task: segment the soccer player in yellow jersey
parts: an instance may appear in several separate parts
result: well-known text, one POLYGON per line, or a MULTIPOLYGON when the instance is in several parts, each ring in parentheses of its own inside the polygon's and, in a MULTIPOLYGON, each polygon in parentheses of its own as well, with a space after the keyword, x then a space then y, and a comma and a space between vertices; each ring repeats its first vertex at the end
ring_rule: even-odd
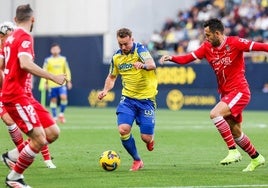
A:
POLYGON ((108 92, 113 88, 118 75, 120 75, 122 79, 122 96, 116 112, 117 116, 118 131, 120 133, 122 144, 127 151, 132 157, 134 161, 129 171, 136 171, 143 168, 144 164, 139 155, 136 147, 134 138, 132 135, 131 130, 134 120, 139 127, 141 135, 141 139, 145 142, 148 150, 151 151, 154 149, 154 138, 155 116, 155 108, 156 103, 155 98, 157 94, 157 80, 155 71, 156 67, 155 63, 152 57, 146 47, 139 43, 135 43, 132 35, 132 31, 127 28, 122 28, 117 31, 117 39, 120 49, 113 55, 110 66, 110 70, 105 82, 103 90, 99 92, 98 97, 100 100, 105 97, 108 92))
POLYGON ((66 57, 63 56, 59 53, 61 53, 61 49, 59 44, 55 43, 51 45, 50 53, 51 51, 51 56, 46 58, 44 64, 43 68, 50 73, 58 75, 59 74, 66 74, 67 78, 68 81, 63 85, 59 85, 49 80, 46 81, 46 88, 48 91, 50 102, 50 106, 53 117, 56 121, 58 118, 61 123, 65 123, 66 121, 64 116, 64 112, 66 108, 68 103, 68 99, 67 90, 72 88, 71 77, 71 72, 66 57), (60 108, 60 112, 58 117, 57 115, 57 108, 58 100, 59 98, 60 108))

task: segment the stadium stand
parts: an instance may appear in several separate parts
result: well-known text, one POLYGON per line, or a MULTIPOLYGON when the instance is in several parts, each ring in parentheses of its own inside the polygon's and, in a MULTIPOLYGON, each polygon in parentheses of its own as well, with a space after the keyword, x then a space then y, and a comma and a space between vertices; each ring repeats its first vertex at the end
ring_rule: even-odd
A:
MULTIPOLYGON (((268 42, 268 0, 198 0, 192 7, 187 10, 179 10, 177 15, 172 18, 167 18, 160 31, 154 31, 151 36, 151 38, 147 45, 149 49, 156 58, 167 53, 171 54, 182 53, 192 51, 198 47, 204 38, 203 37, 202 25, 203 21, 213 17, 221 18, 226 27, 225 31, 227 35, 234 35, 251 40, 264 42, 268 42)), ((252 63, 268 63, 268 61, 265 53, 261 53, 245 54, 246 58, 252 63)))

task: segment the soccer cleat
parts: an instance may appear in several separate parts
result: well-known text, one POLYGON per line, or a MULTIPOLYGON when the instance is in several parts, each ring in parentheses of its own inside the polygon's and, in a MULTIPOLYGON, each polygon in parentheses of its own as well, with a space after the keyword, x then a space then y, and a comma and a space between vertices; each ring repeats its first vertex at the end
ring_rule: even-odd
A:
POLYGON ((64 115, 59 115, 58 118, 59 118, 59 122, 63 124, 66 123, 66 119, 65 119, 64 115))
POLYGON ((45 160, 44 162, 47 168, 55 169, 57 167, 53 164, 52 160, 45 160))
POLYGON ((148 150, 149 151, 153 151, 154 147, 154 140, 150 141, 152 142, 146 144, 146 146, 148 150))
POLYGON ((8 156, 8 155, 7 151, 6 153, 2 154, 2 159, 1 159, 6 166, 10 169, 13 169, 14 165, 15 167, 16 162, 12 161, 8 156))
POLYGON ((9 180, 7 177, 5 182, 7 186, 7 187, 14 188, 31 188, 30 186, 25 183, 23 179, 13 180, 9 180))
POLYGON ((130 171, 137 171, 142 168, 144 167, 143 161, 141 160, 134 160, 131 168, 130 171))
POLYGON ((224 165, 228 165, 232 163, 241 161, 242 157, 240 153, 237 149, 231 149, 226 157, 221 161, 220 160, 220 164, 224 165))
POLYGON ((264 165, 265 161, 265 159, 260 153, 259 156, 257 158, 253 159, 251 159, 251 161, 248 166, 244 169, 243 168, 243 172, 248 172, 256 170, 254 169, 262 165, 264 165))

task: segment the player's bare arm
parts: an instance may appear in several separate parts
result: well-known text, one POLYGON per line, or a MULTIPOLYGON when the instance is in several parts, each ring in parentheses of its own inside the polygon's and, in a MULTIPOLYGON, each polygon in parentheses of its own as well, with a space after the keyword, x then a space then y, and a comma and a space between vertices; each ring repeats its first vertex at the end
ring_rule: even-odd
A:
POLYGON ((22 70, 23 69, 36 76, 51 80, 52 81, 56 83, 61 85, 65 83, 65 81, 68 81, 67 78, 66 74, 58 75, 54 75, 50 73, 47 72, 33 62, 30 56, 25 55, 21 55, 19 58, 20 62, 20 66, 22 70))
POLYGON ((98 93, 98 99, 101 100, 107 95, 108 91, 109 91, 113 88, 117 77, 113 75, 109 74, 106 79, 105 82, 104 89, 98 93))
POLYGON ((4 58, 1 58, 0 56, 0 69, 3 70, 4 70, 4 58))

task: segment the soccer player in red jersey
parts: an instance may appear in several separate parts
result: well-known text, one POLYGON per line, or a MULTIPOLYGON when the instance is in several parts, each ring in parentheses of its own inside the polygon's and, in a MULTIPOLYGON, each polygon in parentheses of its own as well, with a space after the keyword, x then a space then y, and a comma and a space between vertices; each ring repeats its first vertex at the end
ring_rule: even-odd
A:
POLYGON ((33 38, 30 33, 33 27, 34 21, 33 11, 29 4, 17 6, 15 20, 17 27, 6 40, 4 46, 5 67, 4 72, 5 77, 4 79, 2 91, 2 99, 6 110, 17 125, 30 139, 28 144, 23 148, 19 154, 17 150, 12 150, 8 152, 8 156, 11 158, 18 156, 16 163, 6 178, 6 185, 9 187, 29 188, 30 186, 25 183, 23 173, 32 163, 35 157, 41 150, 44 146, 55 141, 58 137, 60 132, 59 128, 47 110, 33 97, 32 90, 32 75, 38 76, 55 82, 62 85, 66 80, 66 75, 62 74, 58 75, 54 75, 47 72, 33 62, 34 57, 33 38))
POLYGON ((224 24, 218 19, 214 18, 204 22, 204 32, 206 41, 196 50, 188 54, 176 56, 165 55, 160 58, 160 63, 162 64, 166 61, 171 61, 178 64, 186 64, 198 59, 206 59, 216 74, 218 86, 218 91, 221 97, 221 99, 210 112, 210 117, 226 144, 229 150, 228 156, 219 162, 223 165, 227 165, 241 160, 241 154, 236 148, 236 144, 242 148, 251 158, 251 161, 247 167, 243 170, 244 172, 253 171, 257 167, 264 164, 265 159, 262 155, 258 153, 247 135, 242 130, 242 112, 249 102, 251 96, 248 83, 245 77, 245 64, 243 54, 243 52, 256 51, 264 51, 268 52, 268 44, 256 42, 234 36, 226 36, 224 33, 224 24))
MULTIPOLYGON (((8 36, 10 36, 14 29, 15 29, 15 25, 11 22, 5 22, 0 24, 0 43, 1 41, 0 48, 0 65, 2 66, 0 72, 0 117, 6 125, 7 128, 13 142, 17 147, 19 149, 24 147, 19 145, 21 145, 21 144, 25 145, 28 141, 25 141, 25 143, 23 143, 23 136, 20 130, 16 124, 7 112, 4 107, 2 101, 2 83, 3 79, 4 59, 4 55, 2 47, 4 43, 8 36)), ((42 148, 41 153, 46 167, 51 168, 56 168, 51 159, 51 156, 47 145, 46 145, 42 148)), ((14 162, 13 161, 9 161, 8 166, 10 167, 14 166, 14 162)), ((8 154, 3 154, 2 156, 2 160, 5 161, 6 155, 8 154)))

